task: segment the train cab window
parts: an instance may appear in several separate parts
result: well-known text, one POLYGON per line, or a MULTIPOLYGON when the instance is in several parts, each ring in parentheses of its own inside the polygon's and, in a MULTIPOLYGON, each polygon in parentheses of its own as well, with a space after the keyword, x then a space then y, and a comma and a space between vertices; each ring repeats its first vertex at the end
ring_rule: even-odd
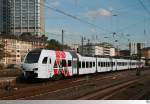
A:
POLYGON ((81 68, 81 62, 79 60, 78 65, 78 67, 81 68))
POLYGON ((67 60, 62 60, 62 67, 66 67, 67 66, 66 61, 67 60))
POLYGON ((47 64, 48 57, 44 57, 43 62, 42 60, 42 64, 47 64))
POLYGON ((38 63, 41 52, 41 50, 34 50, 30 52, 29 52, 26 57, 25 59, 25 63, 29 63, 30 64, 34 63, 38 63))
POLYGON ((71 60, 68 60, 68 67, 72 66, 71 60))
POLYGON ((85 68, 85 62, 83 60, 82 64, 82 68, 85 68))

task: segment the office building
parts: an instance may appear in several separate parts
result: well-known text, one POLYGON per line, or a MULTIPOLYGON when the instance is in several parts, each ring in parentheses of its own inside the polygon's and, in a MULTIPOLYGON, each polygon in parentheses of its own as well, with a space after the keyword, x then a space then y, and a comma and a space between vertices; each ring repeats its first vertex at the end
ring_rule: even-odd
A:
POLYGON ((0 31, 2 32, 0 33, 15 35, 21 35, 23 33, 29 32, 34 35, 43 35, 45 32, 44 15, 44 1, 46 0, 1 0, 0 7, 1 8, 3 8, 0 11, 1 12, 0 14, 3 14, 1 18, 3 19, 0 19, 4 21, 2 22, 4 23, 0 22, 1 27, 0 31))
POLYGON ((131 55, 136 55, 140 53, 140 50, 144 48, 145 46, 145 44, 143 43, 130 43, 129 45, 130 55, 133 56, 131 55))
POLYGON ((3 16, 2 18, 3 14, 3 2, 4 1, 0 0, 0 32, 4 31, 3 30, 3 16))
POLYGON ((81 46, 80 45, 80 49, 79 47, 80 54, 87 56, 115 56, 116 54, 115 47, 114 49, 113 45, 112 45, 108 43, 103 42, 105 43, 92 44, 92 43, 81 46))

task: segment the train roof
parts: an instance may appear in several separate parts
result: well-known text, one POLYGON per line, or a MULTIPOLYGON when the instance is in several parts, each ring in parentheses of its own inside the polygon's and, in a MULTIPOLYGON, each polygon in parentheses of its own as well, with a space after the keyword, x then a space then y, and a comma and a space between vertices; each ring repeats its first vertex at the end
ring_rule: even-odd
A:
MULTIPOLYGON (((75 51, 65 51, 65 52, 69 52, 74 58, 77 58, 77 57, 97 57, 98 58, 130 59, 130 60, 133 59, 134 60, 140 59, 136 57, 132 57, 132 56, 103 56, 103 55, 100 56, 100 55, 89 56, 89 55, 87 56, 87 55, 81 55, 82 54, 76 53, 75 51)), ((43 50, 48 50, 48 49, 38 48, 38 49, 33 49, 33 50, 31 50, 31 53, 32 51, 39 51, 39 52, 43 50)), ((49 51, 57 51, 57 50, 49 50, 49 51)), ((59 50, 58 50, 59 51, 59 50)))

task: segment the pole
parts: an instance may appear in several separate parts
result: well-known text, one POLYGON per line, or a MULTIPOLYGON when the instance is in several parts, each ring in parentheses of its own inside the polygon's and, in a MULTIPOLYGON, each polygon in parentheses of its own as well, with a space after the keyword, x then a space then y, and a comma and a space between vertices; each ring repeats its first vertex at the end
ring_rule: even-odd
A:
POLYGON ((138 59, 138 65, 136 75, 139 76, 141 75, 141 70, 140 72, 141 68, 140 70, 141 62, 140 64, 141 60, 141 43, 137 43, 137 47, 138 51, 137 55, 138 59))
POLYGON ((62 30, 62 51, 64 47, 63 48, 64 44, 64 30, 62 30))
POLYGON ((81 49, 81 55, 83 55, 83 43, 84 39, 82 35, 81 44, 82 44, 81 49))
POLYGON ((90 39, 88 39, 88 56, 90 53, 90 39))

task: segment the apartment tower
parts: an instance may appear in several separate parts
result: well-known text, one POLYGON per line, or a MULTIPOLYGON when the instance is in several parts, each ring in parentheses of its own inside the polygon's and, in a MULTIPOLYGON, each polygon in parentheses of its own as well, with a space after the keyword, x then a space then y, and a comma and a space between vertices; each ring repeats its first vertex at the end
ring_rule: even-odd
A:
POLYGON ((45 18, 44 9, 44 1, 46 0, 1 0, 0 2, 4 2, 2 3, 0 3, 0 8, 3 8, 0 11, 3 15, 2 17, 3 19, 2 27, 0 31, 3 33, 7 34, 16 35, 21 35, 22 33, 29 32, 34 35, 43 35, 45 32, 45 26, 44 22, 45 18))

